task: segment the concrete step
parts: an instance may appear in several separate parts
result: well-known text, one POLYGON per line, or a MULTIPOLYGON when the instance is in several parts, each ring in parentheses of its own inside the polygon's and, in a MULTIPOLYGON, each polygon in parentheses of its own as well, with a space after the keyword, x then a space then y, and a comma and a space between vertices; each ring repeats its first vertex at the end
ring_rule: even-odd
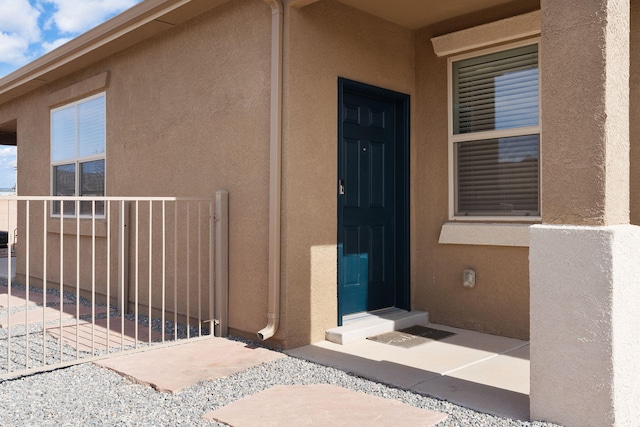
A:
POLYGON ((397 309, 380 311, 360 314, 344 320, 343 326, 330 329, 325 332, 325 340, 339 344, 346 344, 364 339, 368 337, 401 329, 416 325, 426 325, 428 322, 428 313, 423 311, 409 311, 397 309))

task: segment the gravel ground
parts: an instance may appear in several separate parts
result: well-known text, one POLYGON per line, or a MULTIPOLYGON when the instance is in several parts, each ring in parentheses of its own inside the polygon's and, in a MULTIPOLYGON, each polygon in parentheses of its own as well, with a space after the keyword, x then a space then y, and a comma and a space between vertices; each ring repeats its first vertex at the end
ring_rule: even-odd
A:
MULTIPOLYGON (((9 359, 12 372, 24 370, 27 366, 32 369, 37 369, 42 367, 45 362, 47 366, 58 364, 62 362, 72 362, 78 359, 85 359, 105 354, 107 350, 85 351, 75 349, 64 342, 60 346, 60 341, 48 334, 43 333, 42 321, 38 323, 30 323, 28 327, 24 324, 13 325, 9 328, 0 328, 0 374, 6 374, 9 359)), ((203 335, 209 335, 209 330, 203 327, 199 332, 198 327, 175 324, 171 321, 165 321, 163 332, 161 319, 151 318, 151 329, 165 333, 165 341, 203 335)), ((38 311, 37 317, 42 311, 42 305, 26 305, 21 304, 10 308, 0 307, 0 317, 12 314, 28 311, 38 311)), ((90 300, 65 291, 64 293, 65 305, 78 303, 87 307, 91 306, 90 300)), ((149 325, 149 317, 139 312, 137 319, 138 324, 144 327, 149 325)), ((118 324, 121 315, 113 306, 110 316, 112 324, 118 324)), ((47 298, 60 296, 60 291, 56 288, 47 288, 47 298)), ((65 318, 61 321, 63 326, 73 326, 77 321, 73 318, 65 318)), ((59 319, 47 321, 47 327, 57 329, 60 323, 59 319)), ((125 350, 133 349, 134 345, 125 345, 124 349, 118 348, 112 348, 110 352, 115 353, 125 350)), ((24 291, 25 287, 15 283, 11 286, 14 291, 24 291)), ((125 314, 125 318, 135 322, 137 317, 133 314, 125 314)), ((42 289, 31 289, 31 295, 42 294, 42 289)), ((81 315, 80 320, 91 321, 91 315, 81 315)), ((8 281, 4 278, 0 278, 0 286, 6 286, 8 281)), ((105 319, 107 313, 95 315, 96 319, 105 319)), ((149 343, 141 342, 136 347, 146 347, 149 343)), ((47 303, 50 307, 58 309, 59 305, 47 303)), ((141 334, 140 340, 146 340, 145 335, 141 334)), ((95 307, 105 307, 99 304, 95 307)))
MULTIPOLYGON (((497 417, 470 410, 447 402, 394 388, 361 378, 336 369, 289 357, 265 364, 222 379, 204 382, 171 394, 156 391, 150 387, 134 384, 110 370, 88 363, 14 379, 0 380, 0 426, 11 426, 224 426, 200 419, 204 414, 244 397, 280 384, 331 384, 381 397, 394 399, 416 407, 447 413, 450 417, 438 426, 528 426, 551 427, 556 425, 548 423, 533 423, 497 417)), ((0 360, 6 351, 6 331, 0 330, 0 360)), ((18 345, 20 336, 24 334, 24 328, 12 331, 14 346, 18 345)), ((186 336, 186 327, 178 326, 178 337, 186 336)), ((152 318, 152 328, 158 330, 162 323, 152 318)), ((56 348, 56 340, 48 336, 51 347, 56 348)), ((141 324, 149 324, 144 317, 139 319, 141 324)), ((72 356, 76 352, 72 349, 67 349, 72 356)), ((37 353, 32 359, 42 358, 37 353)), ((23 364, 22 359, 13 363, 23 364)), ((197 335, 193 328, 191 334, 197 335)))
POLYGON ((6 426, 87 426, 91 425, 130 426, 216 426, 223 425, 202 420, 202 415, 236 400, 278 384, 311 384, 322 383, 331 384, 381 397, 395 399, 414 406, 446 413, 450 415, 440 426, 554 426, 548 423, 531 423, 496 417, 466 409, 450 403, 389 387, 351 375, 341 371, 289 357, 246 370, 226 378, 201 383, 174 394, 160 393, 149 387, 134 384, 111 371, 89 363, 12 380, 0 382, 0 424, 6 426))

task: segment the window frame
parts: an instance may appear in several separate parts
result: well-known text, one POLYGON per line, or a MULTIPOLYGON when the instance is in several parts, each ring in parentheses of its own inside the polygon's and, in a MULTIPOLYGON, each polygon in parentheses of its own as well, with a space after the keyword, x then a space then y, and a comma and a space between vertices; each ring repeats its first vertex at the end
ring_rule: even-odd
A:
MULTIPOLYGON (((106 110, 107 98, 106 92, 103 91, 50 109, 49 118, 50 133, 49 138, 50 160, 50 194, 54 196, 55 182, 55 168, 59 166, 70 165, 74 165, 75 169, 75 195, 67 197, 80 197, 81 189, 81 164, 102 160, 104 164, 105 173, 103 185, 103 195, 98 197, 103 197, 107 194, 106 172, 107 162, 106 158, 107 150, 106 110), (105 107, 104 112, 104 151, 100 154, 84 156, 78 156, 78 121, 77 106, 99 98, 104 98, 105 107), (53 115, 58 111, 66 109, 72 107, 76 107, 75 116, 76 139, 75 144, 75 156, 62 160, 53 161, 53 115)), ((77 218, 77 212, 71 214, 65 214, 59 205, 57 214, 54 208, 53 200, 50 205, 50 216, 58 219, 61 215, 65 218, 77 218)), ((104 209, 101 213, 95 208, 95 218, 105 218, 104 209)), ((80 212, 79 218, 92 218, 94 214, 80 212)))
MULTIPOLYGON (((524 222, 528 223, 541 221, 542 202, 541 197, 541 177, 539 172, 538 180, 538 205, 540 214, 536 216, 532 215, 456 215, 457 187, 457 165, 455 152, 456 144, 460 142, 474 141, 528 135, 539 135, 539 160, 541 156, 542 139, 540 81, 540 37, 520 41, 448 57, 447 64, 447 94, 448 100, 447 104, 448 112, 448 171, 449 221, 482 222, 524 222), (538 125, 507 129, 454 134, 453 127, 454 123, 453 100, 453 63, 463 60, 505 51, 526 46, 538 45, 538 125)), ((539 163, 539 171, 541 167, 539 163)))

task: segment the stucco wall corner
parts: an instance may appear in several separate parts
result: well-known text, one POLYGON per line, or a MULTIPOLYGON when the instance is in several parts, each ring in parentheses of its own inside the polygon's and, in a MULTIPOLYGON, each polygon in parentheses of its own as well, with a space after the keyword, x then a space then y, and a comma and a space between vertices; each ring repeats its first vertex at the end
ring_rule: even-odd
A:
POLYGON ((632 425, 640 414, 640 410, 635 403, 640 399, 640 386, 633 382, 640 368, 636 357, 640 349, 640 328, 635 320, 634 302, 640 298, 640 292, 635 273, 640 267, 636 254, 640 251, 640 228, 636 226, 620 225, 602 227, 555 225, 536 225, 531 227, 530 261, 531 385, 530 401, 532 419, 553 421, 566 425, 632 425))
POLYGON ((541 97, 541 121, 544 127, 544 149, 541 173, 541 188, 544 222, 602 225, 625 224, 629 222, 629 29, 629 0, 611 0, 594 2, 542 0, 542 31, 540 55, 541 97))
POLYGON ((637 423, 640 412, 638 405, 630 403, 640 401, 640 384, 637 380, 640 376, 640 359, 638 355, 640 351, 640 325, 637 321, 637 305, 640 300, 640 261, 637 256, 640 250, 640 227, 633 225, 623 225, 614 227, 613 252, 619 261, 614 263, 613 273, 614 279, 613 306, 613 365, 615 382, 614 403, 617 410, 616 419, 621 421, 620 425, 637 423))

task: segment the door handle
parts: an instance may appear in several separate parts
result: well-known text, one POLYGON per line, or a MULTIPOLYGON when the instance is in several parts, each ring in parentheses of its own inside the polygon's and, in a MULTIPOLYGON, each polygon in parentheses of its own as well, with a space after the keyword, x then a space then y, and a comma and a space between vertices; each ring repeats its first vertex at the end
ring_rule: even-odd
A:
POLYGON ((344 180, 340 179, 338 182, 338 194, 340 195, 344 195, 345 193, 345 189, 344 180))

